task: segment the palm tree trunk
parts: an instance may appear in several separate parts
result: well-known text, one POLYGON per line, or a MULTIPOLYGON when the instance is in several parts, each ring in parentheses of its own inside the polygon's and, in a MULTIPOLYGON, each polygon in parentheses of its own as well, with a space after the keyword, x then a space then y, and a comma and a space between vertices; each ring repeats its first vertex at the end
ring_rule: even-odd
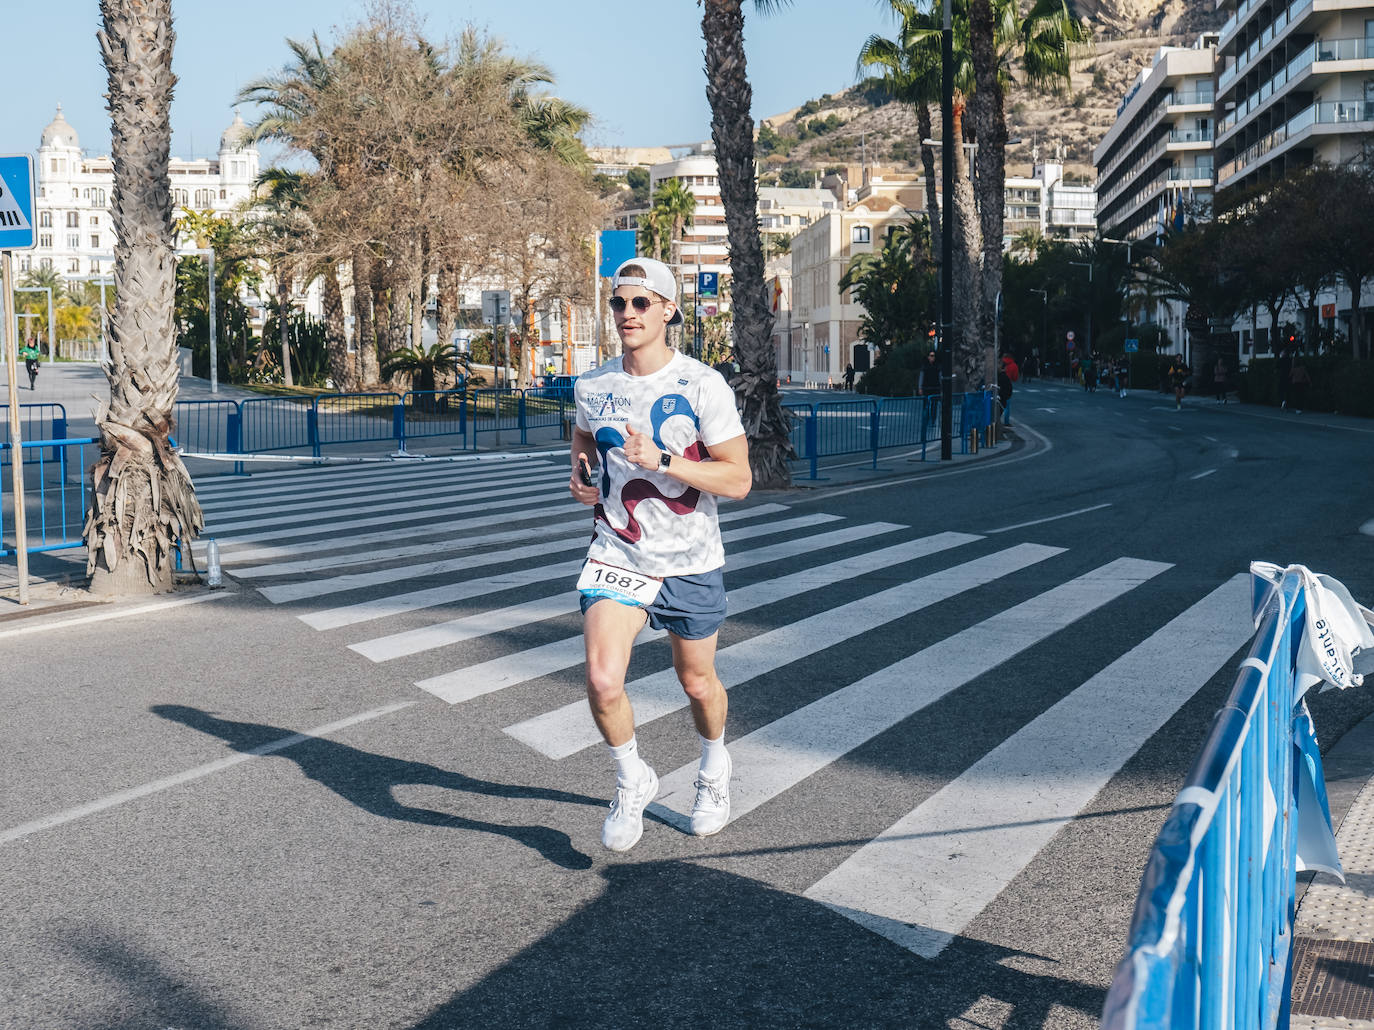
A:
POLYGON ((955 330, 952 334, 955 354, 956 375, 962 375, 961 390, 976 389, 983 377, 982 372, 983 359, 980 326, 981 309, 982 238, 975 197, 963 146, 963 118, 966 107, 966 97, 957 90, 954 99, 953 135, 955 142, 955 163, 953 209, 955 224, 946 228, 954 234, 952 242, 956 266, 952 271, 955 300, 955 330))
POLYGON ((975 152, 976 182, 982 239, 982 291, 979 330, 983 343, 983 376, 988 383, 996 383, 996 339, 997 299, 1002 289, 1005 159, 1006 131, 1003 92, 999 81, 994 16, 990 0, 972 0, 970 11, 970 32, 976 87, 970 106, 977 148, 975 152))
POLYGON ((753 122, 750 111, 752 93, 746 71, 741 0, 704 0, 702 26, 706 49, 707 98, 712 110, 712 137, 715 145, 732 271, 733 346, 742 370, 734 386, 749 444, 751 469, 756 487, 781 488, 791 484, 788 460, 792 455, 788 423, 777 389, 776 359, 771 339, 772 319, 764 276, 764 267, 757 218, 757 187, 754 170, 753 122))
POLYGON ((351 265, 355 320, 355 336, 359 376, 363 387, 371 386, 379 382, 379 363, 373 304, 373 259, 370 249, 365 245, 358 245, 353 250, 351 265))
POLYGON ((356 388, 353 356, 348 353, 341 291, 336 267, 331 264, 326 269, 323 276, 323 304, 326 335, 326 344, 330 374, 335 390, 342 392, 352 392, 356 388))
POLYGON ((283 378, 283 385, 290 387, 294 385, 289 345, 289 333, 291 277, 285 265, 279 267, 277 277, 279 330, 283 378))
POLYGON ((106 596, 155 593, 173 588, 173 547, 196 538, 203 526, 203 515, 189 475, 169 439, 178 385, 174 315, 175 259, 168 171, 170 140, 169 110, 175 78, 171 69, 174 38, 170 0, 101 0, 103 30, 97 33, 107 73, 114 176, 112 212, 115 235, 115 304, 109 326, 109 402, 101 404, 96 419, 101 439, 101 453, 91 470, 92 499, 84 530, 92 592, 106 596))
POLYGON ((917 110, 918 130, 921 142, 920 149, 925 185, 926 208, 931 234, 931 251, 937 262, 942 253, 941 242, 941 224, 940 207, 937 195, 936 167, 933 148, 924 142, 933 138, 932 116, 929 104, 923 102, 916 105, 917 110))

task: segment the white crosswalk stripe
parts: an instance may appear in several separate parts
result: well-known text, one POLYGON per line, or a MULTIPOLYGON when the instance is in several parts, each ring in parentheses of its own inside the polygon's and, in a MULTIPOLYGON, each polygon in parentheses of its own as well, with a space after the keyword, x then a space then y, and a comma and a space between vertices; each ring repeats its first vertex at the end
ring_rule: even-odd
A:
MULTIPOLYGON (((1225 668, 1252 633, 1245 578, 1207 584, 1178 605, 1168 563, 1107 555, 1090 571, 1070 550, 1034 542, 1035 522, 996 538, 845 517, 804 505, 722 504, 729 596, 731 642, 717 653, 717 670, 729 689, 747 689, 816 659, 882 640, 883 664, 833 683, 810 683, 804 703, 788 705, 777 691, 749 695, 771 708, 750 732, 728 742, 733 761, 731 822, 743 832, 775 824, 797 826, 794 797, 818 776, 846 776, 846 758, 961 689, 975 694, 1026 664, 1043 670, 1075 625, 1143 595, 1170 609, 1158 620, 1125 620, 1102 645, 1103 661, 1086 669, 1080 686, 1064 685, 1044 710, 934 785, 893 807, 880 833, 871 828, 805 881, 779 883, 926 958, 937 955, 991 907, 1007 903, 1006 888, 1079 816, 1178 710, 1225 668), (950 611, 969 592, 959 611, 990 604, 943 635, 902 647, 890 627, 916 612, 950 611)), ((503 734, 551 760, 566 759, 601 745, 582 693, 584 653, 572 581, 582 563, 590 515, 567 496, 565 461, 543 459, 498 466, 311 471, 216 487, 212 506, 230 574, 254 582, 263 596, 315 629, 337 631, 320 645, 347 647, 449 703, 490 704, 492 694, 518 686, 503 734), (315 597, 332 606, 301 611, 315 597)), ((662 646, 639 652, 642 673, 627 687, 646 741, 657 721, 687 706, 668 654, 662 646)), ((698 767, 692 762, 664 772, 651 815, 660 823, 687 828, 698 767)), ((667 636, 645 630, 640 643, 667 636)))

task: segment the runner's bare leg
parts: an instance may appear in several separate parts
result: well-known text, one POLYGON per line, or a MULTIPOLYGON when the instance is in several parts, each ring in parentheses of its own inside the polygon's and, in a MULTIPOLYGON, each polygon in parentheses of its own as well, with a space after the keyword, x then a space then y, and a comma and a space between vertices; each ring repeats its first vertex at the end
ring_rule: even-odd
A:
POLYGON ((586 651, 586 689, 592 716, 606 743, 614 747, 627 743, 635 736, 633 712, 625 690, 625 679, 634 641, 648 619, 644 610, 607 599, 592 604, 584 616, 584 639, 586 651))
POLYGON ((709 740, 718 740, 723 733, 728 709, 728 695, 716 672, 714 663, 718 634, 696 640, 683 639, 669 633, 675 670, 689 701, 697 733, 709 740))

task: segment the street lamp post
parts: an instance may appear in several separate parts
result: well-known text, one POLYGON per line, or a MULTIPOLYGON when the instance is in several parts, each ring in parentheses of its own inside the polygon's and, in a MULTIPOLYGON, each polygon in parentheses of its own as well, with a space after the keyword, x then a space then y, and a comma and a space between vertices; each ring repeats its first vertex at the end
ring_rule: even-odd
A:
POLYGON ((953 228, 954 159, 953 112, 953 43, 952 0, 943 0, 942 51, 942 185, 941 282, 941 340, 942 362, 941 411, 941 461, 952 461, 952 377, 953 373, 952 350, 953 294, 952 272, 953 252, 952 244, 953 228))
POLYGON ((1084 349, 1090 357, 1092 353, 1092 327, 1093 285, 1093 262, 1090 254, 1088 262, 1069 262, 1069 264, 1081 267, 1086 267, 1088 271, 1088 282, 1089 286, 1088 301, 1086 308, 1086 338, 1084 342, 1084 349))

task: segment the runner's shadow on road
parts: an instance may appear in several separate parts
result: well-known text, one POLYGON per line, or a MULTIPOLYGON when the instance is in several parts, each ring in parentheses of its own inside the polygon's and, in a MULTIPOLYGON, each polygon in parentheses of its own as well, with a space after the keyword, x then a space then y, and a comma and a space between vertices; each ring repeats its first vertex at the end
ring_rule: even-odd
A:
MULTIPOLYGON (((463 793, 518 800, 533 800, 604 807, 605 801, 561 790, 497 783, 432 765, 368 752, 324 737, 306 737, 298 743, 268 753, 295 762, 304 774, 361 809, 381 817, 421 824, 504 836, 533 849, 553 863, 569 870, 590 869, 592 858, 576 849, 566 833, 541 825, 510 825, 479 820, 400 803, 393 793, 398 786, 431 786, 463 793)), ((296 731, 266 724, 228 720, 189 706, 165 704, 151 706, 152 713, 222 740, 238 752, 251 753, 295 735, 296 731)))
POLYGON ((470 1027, 577 1028, 634 1027, 756 1030, 765 1027, 921 1028, 992 1025, 1012 1030, 1058 1026, 1071 1012, 1074 1025, 1096 1026, 1105 1000, 1105 989, 1055 974, 1054 960, 959 937, 935 960, 925 960, 818 903, 758 881, 690 862, 672 860, 612 865, 604 869, 607 885, 601 896, 473 986, 443 1002, 410 1030, 451 1030, 470 1027))

